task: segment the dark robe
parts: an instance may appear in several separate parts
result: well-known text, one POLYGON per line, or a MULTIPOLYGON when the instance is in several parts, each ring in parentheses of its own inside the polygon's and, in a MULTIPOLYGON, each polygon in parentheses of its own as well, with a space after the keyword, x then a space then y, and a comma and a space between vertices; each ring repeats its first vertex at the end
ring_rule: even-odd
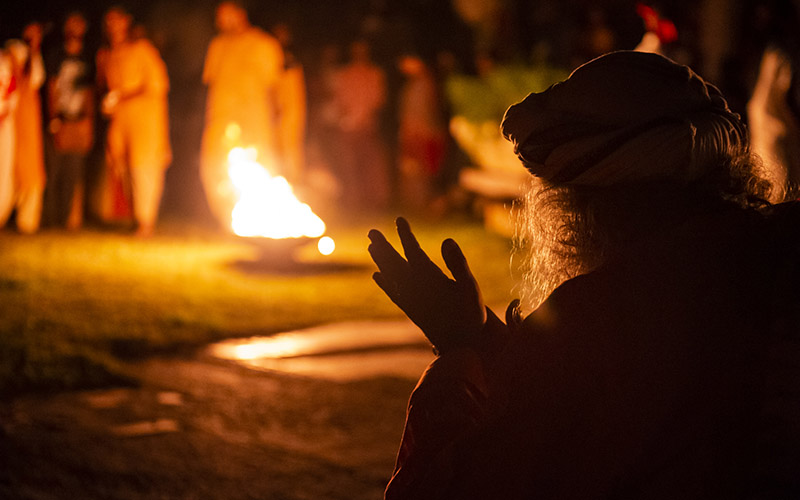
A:
POLYGON ((598 270, 565 282, 531 316, 507 326, 490 316, 482 345, 447 351, 431 365, 412 395, 395 476, 387 488, 386 499, 648 498, 800 498, 800 203, 791 203, 760 212, 723 205, 653 231, 648 237, 612 256, 598 270))

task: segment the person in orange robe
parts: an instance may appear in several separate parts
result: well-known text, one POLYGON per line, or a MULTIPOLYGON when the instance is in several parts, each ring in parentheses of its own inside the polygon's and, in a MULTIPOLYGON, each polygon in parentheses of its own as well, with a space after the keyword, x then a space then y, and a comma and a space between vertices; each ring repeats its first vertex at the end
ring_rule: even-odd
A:
POLYGON ((40 49, 43 33, 42 26, 37 23, 32 23, 24 28, 22 40, 15 40, 9 43, 9 52, 12 58, 17 86, 18 102, 15 116, 16 122, 16 149, 14 173, 14 203, 16 207, 16 225, 19 232, 28 234, 37 232, 40 226, 45 180, 44 159, 40 89, 45 80, 45 73, 40 49))
POLYGON ((307 100, 306 81, 303 66, 291 49, 292 43, 292 34, 288 26, 283 23, 272 28, 274 35, 280 42, 284 52, 284 69, 278 85, 278 136, 281 155, 280 160, 283 173, 291 182, 301 182, 305 165, 305 147, 307 112, 307 100))
POLYGON ((227 173, 227 155, 235 147, 256 148, 258 152, 257 160, 276 174, 277 142, 275 122, 277 109, 277 88, 282 71, 284 57, 279 42, 262 30, 251 25, 245 10, 238 2, 224 1, 216 9, 216 23, 219 33, 211 42, 208 48, 202 80, 208 87, 205 128, 202 141, 201 176, 210 208, 213 214, 224 227, 230 227, 232 210, 236 202, 236 195, 227 173))
POLYGON ((104 24, 110 44, 104 66, 104 74, 108 91, 102 102, 102 112, 111 118, 107 134, 106 155, 109 166, 128 180, 133 202, 133 210, 139 236, 149 236, 153 232, 157 219, 164 181, 164 173, 171 161, 171 149, 169 140, 167 95, 169 84, 166 67, 156 48, 146 39, 130 39, 130 29, 132 20, 131 15, 119 8, 113 8, 105 15, 104 24))
POLYGON ((0 227, 3 227, 13 208, 14 202, 14 165, 16 149, 16 137, 15 114, 18 97, 16 79, 14 75, 12 57, 0 46, 0 227))

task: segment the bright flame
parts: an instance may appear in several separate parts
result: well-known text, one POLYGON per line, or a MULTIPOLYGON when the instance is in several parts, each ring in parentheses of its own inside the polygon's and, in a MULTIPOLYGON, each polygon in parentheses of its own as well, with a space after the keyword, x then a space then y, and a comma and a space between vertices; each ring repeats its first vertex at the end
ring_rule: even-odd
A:
POLYGON ((232 210, 232 228, 235 234, 246 237, 260 236, 274 238, 318 237, 325 233, 326 228, 324 223, 311 209, 307 204, 301 202, 294 196, 291 186, 284 177, 271 175, 264 166, 256 161, 257 151, 253 148, 233 148, 228 157, 230 178, 240 198, 232 210))

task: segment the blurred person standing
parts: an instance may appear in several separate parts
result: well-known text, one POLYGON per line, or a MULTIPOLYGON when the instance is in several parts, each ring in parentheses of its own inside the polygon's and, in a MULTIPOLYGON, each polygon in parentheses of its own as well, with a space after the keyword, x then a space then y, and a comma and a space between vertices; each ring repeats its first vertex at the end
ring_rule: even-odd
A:
POLYGON ((303 67, 292 50, 292 33, 287 25, 279 24, 273 28, 273 33, 281 45, 284 55, 284 67, 278 86, 277 98, 278 108, 278 138, 281 155, 281 164, 284 175, 292 182, 301 181, 305 168, 305 148, 307 113, 307 97, 306 80, 303 67))
POLYGON ((384 71, 371 61, 369 46, 366 41, 360 40, 352 43, 350 47, 350 62, 338 71, 334 78, 333 94, 335 109, 338 114, 337 131, 340 147, 338 167, 343 189, 344 204, 357 209, 366 207, 381 209, 386 207, 390 198, 389 169, 386 147, 381 132, 381 114, 386 104, 387 86, 384 71))
POLYGON ((750 43, 762 50, 756 74, 750 75, 756 79, 748 83, 751 91, 746 110, 751 133, 751 147, 760 157, 770 177, 795 199, 800 197, 800 83, 797 76, 800 65, 800 37, 797 32, 800 25, 800 9, 792 3, 759 6, 755 12, 749 14, 759 18, 757 27, 763 34, 750 43))
POLYGON ((94 141, 94 102, 92 62, 85 50, 84 39, 88 24, 82 13, 73 12, 66 17, 63 28, 63 45, 50 63, 47 87, 48 129, 52 143, 53 153, 49 163, 49 178, 45 198, 46 219, 51 223, 73 230, 80 228, 83 220, 86 160, 94 141))
POLYGON ((340 62, 341 50, 337 44, 330 42, 316 48, 313 55, 313 63, 307 67, 306 79, 307 101, 308 106, 303 179, 304 196, 313 193, 313 202, 318 207, 326 203, 337 206, 341 196, 341 184, 337 174, 340 170, 337 166, 340 146, 338 142, 337 123, 338 117, 333 92, 335 76, 341 66, 340 62))
POLYGON ((332 166, 336 161, 338 145, 335 139, 337 126, 336 125, 338 115, 335 104, 334 95, 334 85, 335 77, 341 66, 341 51, 339 46, 333 43, 328 43, 319 48, 313 65, 308 68, 307 83, 309 112, 308 133, 308 162, 311 169, 324 169, 332 172, 337 169, 332 166))
POLYGON ((104 23, 110 46, 105 58, 104 67, 105 84, 108 90, 102 101, 101 107, 104 114, 111 118, 107 133, 106 156, 110 168, 116 171, 129 186, 133 203, 133 211, 139 237, 152 235, 157 218, 164 182, 164 172, 171 162, 171 149, 169 141, 167 96, 169 85, 166 67, 156 48, 146 39, 131 40, 130 35, 132 16, 120 8, 114 7, 105 14, 104 23))
MULTIPOLYGON (((127 225, 132 223, 132 206, 130 188, 124 180, 122 174, 113 169, 105 158, 104 150, 102 164, 89 181, 92 185, 89 198, 90 211, 104 223, 111 224, 127 225)), ((111 49, 107 35, 104 42, 98 49, 95 55, 95 91, 98 96, 105 96, 108 92, 106 70, 111 49)), ((110 118, 107 114, 101 113, 102 119, 95 123, 97 137, 107 138, 110 118)))
POLYGON ((792 61, 786 52, 776 47, 768 47, 764 52, 759 68, 758 78, 751 97, 747 104, 747 113, 751 134, 751 149, 761 158, 766 173, 772 181, 781 186, 786 190, 790 190, 790 168, 793 162, 790 153, 792 148, 793 136, 797 129, 797 121, 793 113, 789 95, 793 79, 792 61))
MULTIPOLYGON (((45 179, 43 140, 41 112, 41 102, 39 91, 45 80, 45 72, 41 52, 41 43, 43 36, 42 25, 34 22, 29 24, 23 29, 22 40, 13 40, 8 43, 8 51, 11 57, 18 97, 15 119, 16 137, 16 147, 12 204, 16 209, 16 226, 20 232, 28 234, 37 232, 40 225, 45 179)), ((2 223, 7 222, 4 215, 2 223)))
POLYGON ((434 196, 434 182, 438 173, 444 156, 446 140, 446 130, 443 120, 441 97, 436 80, 427 65, 419 56, 409 54, 401 57, 398 64, 399 69, 405 78, 398 105, 399 111, 399 150, 400 190, 403 201, 412 208, 427 209, 434 196))
POLYGON ((201 165, 201 177, 211 211, 223 226, 230 227, 232 210, 237 198, 227 172, 227 155, 235 147, 257 148, 259 162, 269 168, 277 158, 278 140, 275 121, 278 108, 278 89, 284 66, 284 56, 279 42, 264 31, 250 24, 247 12, 241 3, 234 1, 224 1, 217 6, 215 22, 219 33, 211 42, 206 55, 202 81, 208 86, 205 126, 202 142, 201 165))
POLYGON ((4 225, 13 208, 14 202, 14 167, 16 148, 16 124, 15 113, 18 96, 16 79, 14 74, 11 56, 0 46, 0 228, 4 225))

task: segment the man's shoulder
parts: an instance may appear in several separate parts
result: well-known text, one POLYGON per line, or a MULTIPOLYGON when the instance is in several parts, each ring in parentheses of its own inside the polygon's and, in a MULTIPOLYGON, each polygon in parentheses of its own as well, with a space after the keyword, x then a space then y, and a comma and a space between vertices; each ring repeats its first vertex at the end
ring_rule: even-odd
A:
MULTIPOLYGON (((145 38, 141 38, 128 42, 120 47, 120 52, 122 53, 135 54, 146 57, 156 57, 160 58, 160 54, 158 50, 152 42, 145 38)), ((116 49, 112 49, 113 53, 116 49)))
POLYGON ((766 213, 766 219, 771 237, 766 240, 772 247, 774 253, 778 256, 782 256, 793 263, 800 262, 800 200, 796 200, 775 205, 770 208, 766 213))
POLYGON ((794 224, 800 222, 800 199, 789 201, 774 205, 767 211, 768 216, 779 223, 794 224))
POLYGON ((262 45, 267 45, 271 47, 279 47, 279 43, 276 38, 261 28, 255 27, 251 27, 239 35, 243 40, 249 40, 262 45))

